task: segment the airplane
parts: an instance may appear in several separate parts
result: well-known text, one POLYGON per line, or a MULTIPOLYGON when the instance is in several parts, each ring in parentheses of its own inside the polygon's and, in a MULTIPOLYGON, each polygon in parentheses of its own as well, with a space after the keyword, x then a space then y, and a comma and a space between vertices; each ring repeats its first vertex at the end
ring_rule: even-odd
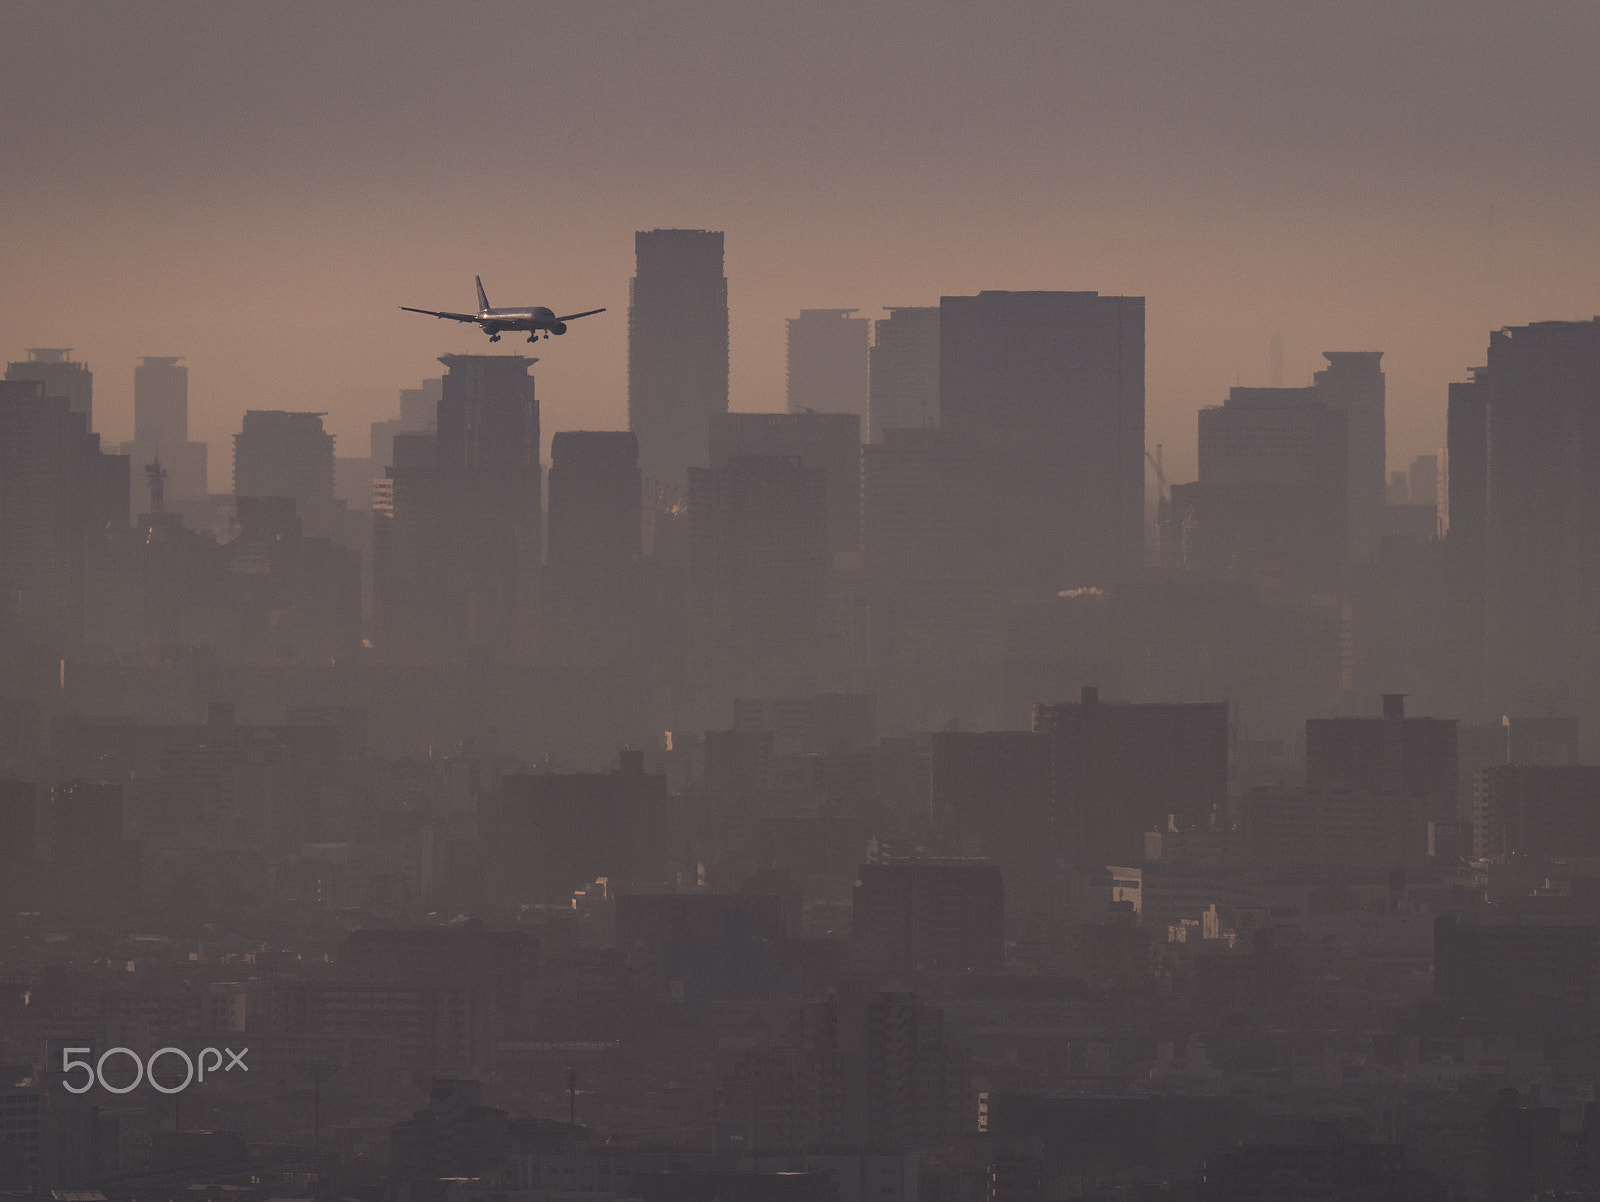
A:
POLYGON ((475 278, 479 307, 478 314, 433 311, 401 306, 402 311, 418 313, 458 321, 478 324, 488 335, 491 342, 499 342, 502 331, 528 332, 530 344, 542 336, 548 338, 551 334, 562 335, 568 330, 566 323, 583 317, 605 312, 603 308, 557 317, 550 309, 543 307, 509 308, 490 308, 480 276, 475 278))

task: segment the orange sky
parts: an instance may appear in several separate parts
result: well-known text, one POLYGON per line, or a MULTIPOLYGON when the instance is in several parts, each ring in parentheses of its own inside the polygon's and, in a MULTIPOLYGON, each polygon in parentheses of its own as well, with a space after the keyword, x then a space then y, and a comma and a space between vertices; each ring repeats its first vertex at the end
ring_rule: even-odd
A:
POLYGON ((191 367, 192 435, 213 442, 212 487, 228 488, 228 440, 247 407, 327 410, 343 454, 364 454, 368 422, 391 414, 395 391, 437 371, 438 353, 487 350, 481 335, 396 310, 398 305, 469 308, 477 272, 494 302, 611 309, 538 348, 545 430, 625 425, 626 304, 634 229, 679 225, 727 231, 734 408, 782 408, 784 319, 802 308, 918 304, 984 288, 1093 289, 1148 297, 1148 443, 1163 443, 1172 478, 1193 476, 1196 408, 1221 401, 1232 383, 1269 383, 1269 340, 1282 332, 1286 384, 1307 383, 1323 349, 1384 349, 1392 469, 1443 441, 1445 385, 1481 361, 1490 328, 1600 313, 1600 229, 1593 218, 1600 106, 1600 8, 1590 5, 1377 6, 1157 5, 648 4, 414 6, 1 4, 0 71, 0 355, 36 345, 69 345, 95 369, 97 427, 113 441, 129 436, 135 356, 182 353, 191 367))

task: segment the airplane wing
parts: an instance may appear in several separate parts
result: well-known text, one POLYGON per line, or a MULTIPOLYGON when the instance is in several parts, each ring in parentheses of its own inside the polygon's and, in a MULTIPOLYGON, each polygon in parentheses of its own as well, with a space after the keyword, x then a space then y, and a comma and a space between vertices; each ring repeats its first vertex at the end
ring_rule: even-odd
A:
POLYGON ((563 322, 574 320, 578 318, 604 312, 607 310, 601 307, 600 309, 592 310, 563 316, 556 319, 563 322))
POLYGON ((448 312, 433 311, 401 306, 401 310, 464 322, 478 323, 479 319, 478 315, 472 315, 448 312))

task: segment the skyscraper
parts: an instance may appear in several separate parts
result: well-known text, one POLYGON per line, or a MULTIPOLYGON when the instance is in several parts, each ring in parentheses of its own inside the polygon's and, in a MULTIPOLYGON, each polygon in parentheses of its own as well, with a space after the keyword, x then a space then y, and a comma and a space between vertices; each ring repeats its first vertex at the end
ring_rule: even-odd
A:
POLYGON ((1383 352, 1323 351, 1330 366, 1314 374, 1314 385, 1323 403, 1346 414, 1348 438, 1349 510, 1349 535, 1352 552, 1368 555, 1381 540, 1387 479, 1385 417, 1385 378, 1380 365, 1383 352))
POLYGON ((1144 453, 1144 299, 1139 297, 1103 297, 1093 292, 991 292, 940 299, 940 427, 957 442, 985 453, 992 471, 992 535, 1003 547, 1003 571, 1009 584, 1035 591, 1106 585, 1139 569, 1143 559, 1144 453))
POLYGON ((8 363, 5 377, 7 381, 36 380, 44 382, 44 395, 66 399, 72 412, 84 415, 86 431, 93 431, 92 395, 93 376, 86 364, 69 360, 70 348, 27 348, 28 360, 8 363))
POLYGON ((888 309, 890 317, 875 321, 875 340, 869 354, 869 438, 872 443, 882 443, 885 430, 892 427, 926 428, 939 425, 939 307, 900 307, 888 309))
POLYGON ((143 356, 134 373, 135 438, 119 449, 130 456, 136 478, 142 483, 146 466, 159 458, 166 475, 168 497, 176 501, 207 496, 208 445, 188 440, 188 370, 175 356, 143 356))
POLYGON ((703 689, 716 713, 735 696, 805 696, 815 692, 822 607, 828 560, 826 534, 826 474, 794 456, 733 456, 722 466, 689 470, 690 553, 693 609, 704 672, 703 689))
POLYGON ((785 414, 751 413, 726 413, 711 417, 709 451, 711 467, 722 467, 735 456, 798 456, 805 467, 823 469, 826 478, 828 551, 856 551, 860 545, 861 491, 861 420, 856 414, 839 412, 793 412, 785 414))
POLYGON ((1320 402, 1317 388, 1235 388, 1224 405, 1202 409, 1199 414, 1199 482, 1174 488, 1175 521, 1191 531, 1185 552, 1188 566, 1250 574, 1292 588, 1337 594, 1344 581, 1347 554, 1347 415, 1320 402))
POLYGON ((723 233, 702 230, 661 229, 636 233, 636 274, 630 285, 629 334, 629 428, 638 436, 643 476, 676 492, 685 488, 687 468, 705 465, 708 417, 728 410, 728 319, 727 282, 723 272, 723 233))
POLYGON ((858 422, 866 420, 869 394, 869 319, 854 317, 855 309, 802 309, 799 317, 787 319, 787 411, 792 414, 807 412, 856 415, 858 422))
POLYGON ((1600 630, 1595 602, 1600 593, 1600 401, 1600 319, 1582 322, 1540 322, 1491 334, 1487 365, 1472 390, 1486 389, 1485 443, 1487 447, 1485 549, 1489 687, 1498 711, 1578 704, 1588 709, 1600 703, 1600 630))
POLYGON ((549 482, 548 561, 551 568, 589 567, 611 569, 634 563, 641 552, 642 500, 638 440, 631 432, 562 431, 552 437, 549 482))
POLYGON ((234 497, 292 497, 306 533, 319 536, 331 534, 339 507, 335 487, 335 439, 323 428, 323 413, 252 410, 245 413, 241 431, 234 439, 234 497))
POLYGON ((459 619, 466 644, 510 651, 522 646, 528 638, 541 558, 541 483, 539 407, 529 369, 536 360, 515 355, 444 355, 438 360, 447 367, 438 408, 437 469, 445 504, 445 530, 451 542, 456 570, 451 574, 462 603, 459 619))
POLYGON ((45 382, 26 378, 0 383, 0 629, 10 628, 31 639, 72 647, 84 637, 86 562, 94 547, 128 526, 129 462, 126 456, 101 454, 98 436, 88 432, 86 414, 71 408, 68 399, 49 395, 45 382))

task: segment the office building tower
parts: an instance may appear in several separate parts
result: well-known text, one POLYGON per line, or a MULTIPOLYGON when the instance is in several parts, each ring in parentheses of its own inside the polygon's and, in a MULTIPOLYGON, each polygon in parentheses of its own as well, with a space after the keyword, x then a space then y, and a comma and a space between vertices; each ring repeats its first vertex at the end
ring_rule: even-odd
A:
POLYGON ((799 317, 787 319, 787 409, 790 414, 817 413, 856 415, 859 426, 867 417, 869 389, 869 319, 854 317, 855 309, 802 309, 799 317))
POLYGON ((860 865, 852 899, 852 941, 866 960, 890 970, 931 973, 998 973, 1002 967, 1004 952, 1004 888, 999 865, 973 860, 910 860, 860 865))
POLYGON ((424 380, 420 388, 400 390, 399 417, 371 423, 371 440, 370 457, 377 471, 381 471, 393 465, 393 442, 396 435, 403 432, 430 432, 436 428, 437 407, 442 395, 442 377, 424 380))
POLYGON ((997 669, 1001 590, 997 581, 996 542, 988 537, 985 519, 988 482, 982 454, 933 429, 889 428, 882 442, 863 447, 863 516, 862 557, 872 634, 871 659, 884 684, 913 708, 904 718, 916 728, 982 688, 989 672, 997 669))
POLYGON ((1235 388, 1224 405, 1202 409, 1199 414, 1199 481, 1173 488, 1174 524, 1188 532, 1181 554, 1186 566, 1257 579, 1280 586, 1322 593, 1337 593, 1343 584, 1347 557, 1347 415, 1320 402, 1315 388, 1235 388))
POLYGON ((1473 380, 1450 383, 1448 390, 1445 502, 1445 551, 1449 584, 1448 635, 1452 649, 1451 660, 1460 676, 1465 697, 1477 698, 1482 688, 1486 625, 1488 482, 1488 388, 1484 369, 1476 369, 1473 380))
POLYGON ((1004 582, 1036 593, 1110 584, 1139 570, 1143 562, 1144 453, 1144 298, 1104 297, 1092 292, 988 292, 940 299, 940 426, 958 444, 986 454, 991 474, 990 536, 1001 546, 1004 582))
POLYGON ((134 373, 135 438, 117 449, 130 456, 137 491, 142 492, 147 468, 158 459, 165 474, 165 495, 168 502, 202 498, 208 495, 208 444, 189 441, 188 418, 188 369, 174 356, 143 356, 134 373))
POLYGON ((447 369, 439 402, 436 465, 445 502, 445 530, 455 559, 454 586, 460 597, 458 617, 466 644, 510 651, 529 638, 542 553, 540 431, 539 407, 529 369, 536 360, 520 356, 446 355, 439 360, 447 369))
POLYGON ((939 307, 890 307, 888 317, 874 322, 875 339, 869 357, 868 437, 872 443, 882 443, 885 430, 892 427, 927 428, 939 426, 939 307))
POLYGON ((234 436, 234 497, 284 497, 292 499, 306 534, 331 534, 340 509, 335 486, 335 438, 323 428, 323 413, 250 410, 245 413, 240 434, 234 436))
POLYGON ((74 648, 84 637, 86 571, 89 557, 128 527, 130 475, 127 456, 101 454, 98 436, 88 432, 86 414, 72 409, 68 399, 50 395, 43 380, 21 379, 0 382, 0 625, 30 640, 74 648))
POLYGON ((1056 838, 1052 798, 1051 744, 1046 736, 1028 731, 944 732, 933 734, 930 767, 930 805, 932 822, 975 842, 985 855, 1000 866, 1013 888, 1020 881, 1032 886, 1052 856, 1056 838))
POLYGON ((375 484, 373 518, 373 615, 376 647, 387 655, 428 662, 448 659, 459 652, 454 617, 448 598, 453 583, 446 570, 449 547, 445 534, 443 498, 437 468, 437 435, 432 432, 396 433, 391 445, 392 462, 383 481, 375 484))
POLYGON ((733 457, 784 456, 798 458, 805 467, 824 471, 827 498, 827 544, 829 552, 854 551, 860 548, 861 419, 852 413, 792 412, 787 414, 733 413, 714 415, 710 422, 709 460, 712 468, 725 466, 733 457))
POLYGON ((592 681, 608 681, 609 727, 625 738, 636 729, 626 719, 637 707, 641 687, 636 674, 640 657, 640 569, 642 522, 642 487, 636 436, 629 432, 563 431, 553 435, 549 476, 548 553, 544 576, 541 642, 545 659, 584 667, 592 681))
POLYGON ((643 477, 681 495, 689 466, 705 467, 709 417, 728 411, 728 317, 727 282, 723 272, 723 233, 702 230, 661 229, 636 233, 636 274, 630 285, 628 389, 629 427, 639 438, 643 477))
POLYGON ((1143 856, 1144 833, 1155 830, 1204 831, 1224 815, 1227 795, 1229 736, 1228 703, 1137 703, 1101 702, 1096 688, 1084 688, 1080 702, 1035 707, 1033 730, 1048 737, 1052 746, 1052 785, 1059 852, 1081 867, 1136 862, 1143 856))
POLYGON ((1443 805, 1453 804, 1457 783, 1457 720, 1405 716, 1404 695, 1388 694, 1383 697, 1383 717, 1308 719, 1306 725, 1306 782, 1309 790, 1331 792, 1356 791, 1385 795, 1407 795, 1439 798, 1443 805))
POLYGON ((36 380, 44 384, 44 395, 66 399, 71 411, 83 416, 86 431, 94 430, 92 407, 93 376, 86 364, 70 360, 70 348, 28 348, 26 361, 11 362, 7 366, 5 379, 9 381, 36 380))
POLYGON ((1314 386, 1324 404, 1347 415, 1348 459, 1349 536, 1352 552, 1364 555, 1375 549, 1381 536, 1386 490, 1385 378, 1380 365, 1383 352, 1323 351, 1330 366, 1313 374, 1314 386))
POLYGON ((735 695, 809 695, 815 692, 822 603, 828 566, 825 470, 806 466, 795 456, 733 457, 724 466, 689 470, 691 610, 698 632, 703 670, 702 692, 713 704, 713 712, 722 712, 735 695))
POLYGON ((1499 763, 1480 767, 1474 774, 1470 816, 1470 856, 1477 860, 1540 862, 1600 856, 1600 767, 1584 765, 1541 765, 1525 763, 1499 763))
POLYGON ((552 569, 592 568, 616 572, 633 565, 641 552, 642 498, 637 436, 629 432, 562 431, 552 437, 549 481, 548 562, 552 569))
POLYGON ((1485 558, 1488 687, 1498 709, 1571 711, 1575 703, 1591 713, 1600 701, 1596 688, 1600 636, 1593 599, 1600 595, 1600 478, 1594 467, 1600 456, 1600 405, 1600 319, 1581 322, 1542 322, 1492 333, 1486 369, 1479 374, 1472 391, 1485 390, 1487 447, 1485 558))

